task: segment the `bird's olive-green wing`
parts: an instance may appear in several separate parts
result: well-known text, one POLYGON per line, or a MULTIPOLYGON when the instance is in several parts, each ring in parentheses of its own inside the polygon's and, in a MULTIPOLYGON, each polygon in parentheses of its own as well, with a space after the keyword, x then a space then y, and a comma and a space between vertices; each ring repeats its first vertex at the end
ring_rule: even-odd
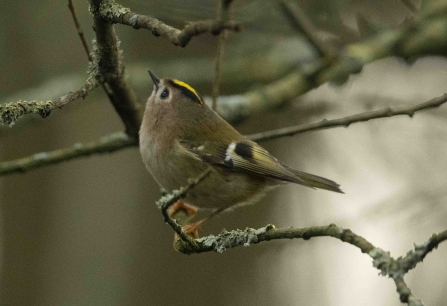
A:
POLYGON ((308 186, 305 181, 301 179, 292 172, 287 169, 274 157, 267 151, 252 141, 247 140, 229 143, 229 145, 215 142, 206 142, 202 143, 182 140, 181 139, 180 144, 205 162, 215 165, 223 166, 236 171, 241 171, 275 179, 292 182, 308 186))

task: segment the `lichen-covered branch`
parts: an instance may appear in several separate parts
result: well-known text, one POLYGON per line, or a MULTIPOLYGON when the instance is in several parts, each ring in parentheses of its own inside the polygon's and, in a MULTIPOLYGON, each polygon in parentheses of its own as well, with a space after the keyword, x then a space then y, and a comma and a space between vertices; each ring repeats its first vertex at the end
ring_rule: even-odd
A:
POLYGON ((114 107, 124 124, 128 135, 132 137, 137 137, 143 114, 143 105, 137 95, 132 85, 127 80, 125 76, 125 68, 122 59, 122 52, 119 47, 120 43, 118 39, 111 21, 107 20, 98 13, 103 5, 109 1, 95 0, 89 0, 91 10, 94 16, 93 21, 93 25, 96 35, 96 39, 98 51, 98 68, 100 74, 109 85, 110 89, 113 94, 112 102, 114 107))
POLYGON ((27 114, 35 113, 44 118, 48 116, 54 109, 63 107, 69 103, 81 98, 85 98, 89 91, 97 87, 99 83, 90 78, 80 89, 62 96, 55 100, 39 101, 23 101, 21 100, 0 105, 0 124, 6 124, 11 126, 21 117, 27 114))
POLYGON ((252 244, 257 244, 265 241, 281 239, 301 239, 308 240, 313 237, 320 237, 324 236, 333 237, 358 247, 364 253, 368 253, 376 247, 362 237, 354 233, 350 230, 341 228, 333 224, 326 226, 318 226, 303 228, 276 228, 273 224, 259 229, 246 228, 245 230, 238 230, 228 231, 224 230, 217 236, 212 235, 197 239, 196 240, 199 249, 191 249, 190 244, 180 240, 177 241, 175 246, 178 251, 186 254, 208 252, 212 251, 222 253, 228 249, 240 246, 248 246, 252 244))
POLYGON ((349 127, 351 124, 361 122, 382 118, 387 118, 395 116, 402 115, 413 117, 415 113, 420 111, 438 107, 446 103, 447 101, 447 93, 440 96, 419 104, 408 106, 387 107, 379 110, 366 112, 342 118, 330 120, 325 119, 319 122, 294 126, 248 135, 247 138, 256 141, 264 141, 286 136, 292 136, 296 134, 305 132, 325 129, 337 127, 349 127))
POLYGON ((136 13, 127 8, 123 7, 112 0, 105 0, 101 2, 100 6, 92 10, 95 15, 111 22, 123 24, 131 26, 136 29, 144 28, 150 30, 153 35, 165 38, 175 45, 184 47, 188 44, 192 37, 205 33, 211 33, 214 35, 218 35, 224 29, 236 31, 241 31, 241 23, 234 21, 221 22, 220 20, 206 20, 187 23, 181 30, 168 25, 153 17, 139 14, 136 13))
POLYGON ((42 167, 62 162, 81 157, 88 156, 94 154, 110 153, 121 149, 138 145, 138 139, 129 137, 126 133, 118 132, 101 138, 99 141, 86 143, 77 143, 70 147, 60 149, 52 151, 38 153, 27 157, 9 161, 0 162, 0 176, 21 172, 22 173, 42 167))

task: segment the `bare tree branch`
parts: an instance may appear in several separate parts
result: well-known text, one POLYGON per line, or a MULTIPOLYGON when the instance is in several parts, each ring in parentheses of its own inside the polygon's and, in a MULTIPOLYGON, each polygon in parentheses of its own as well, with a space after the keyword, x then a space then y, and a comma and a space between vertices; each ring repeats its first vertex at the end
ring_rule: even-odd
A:
POLYGON ((382 118, 387 118, 400 115, 405 115, 411 117, 417 112, 424 110, 438 107, 447 102, 447 93, 440 96, 419 104, 408 106, 389 107, 378 110, 366 112, 342 118, 330 120, 325 119, 319 122, 295 126, 268 131, 250 135, 246 137, 255 141, 263 141, 286 136, 292 136, 298 133, 325 129, 337 127, 348 127, 353 123, 362 122, 382 118))
POLYGON ((84 85, 79 89, 77 91, 71 92, 55 100, 39 101, 24 101, 20 100, 16 102, 11 102, 0 106, 0 124, 6 124, 12 126, 18 119, 24 115, 33 113, 38 114, 43 118, 47 117, 54 109, 63 107, 69 103, 81 98, 85 98, 88 93, 99 85, 99 83, 89 78, 84 85))
POLYGON ((122 132, 118 132, 101 138, 99 141, 86 143, 77 143, 70 147, 69 147, 47 152, 41 152, 27 157, 0 163, 0 176, 21 172, 22 173, 42 167, 62 162, 81 157, 88 156, 94 154, 110 153, 121 149, 138 145, 137 139, 129 137, 128 135, 122 132))
POLYGON ((177 29, 164 23, 153 17, 139 14, 132 12, 131 10, 120 5, 111 0, 103 0, 99 7, 95 7, 93 11, 106 20, 113 22, 131 26, 136 29, 144 28, 150 30, 154 36, 160 36, 167 39, 175 45, 184 47, 188 44, 192 37, 205 33, 211 33, 214 35, 218 35, 224 29, 236 31, 236 32, 241 30, 241 23, 233 21, 222 22, 218 20, 206 20, 187 23, 182 30, 177 29))

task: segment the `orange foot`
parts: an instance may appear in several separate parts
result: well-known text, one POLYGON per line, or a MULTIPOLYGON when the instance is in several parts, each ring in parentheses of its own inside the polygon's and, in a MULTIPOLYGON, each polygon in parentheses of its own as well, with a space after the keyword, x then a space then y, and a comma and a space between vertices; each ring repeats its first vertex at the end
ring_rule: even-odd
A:
POLYGON ((179 213, 184 213, 189 218, 191 218, 197 214, 198 210, 197 206, 190 205, 180 200, 179 200, 171 206, 168 211, 168 215, 171 217, 175 218, 175 215, 179 213))

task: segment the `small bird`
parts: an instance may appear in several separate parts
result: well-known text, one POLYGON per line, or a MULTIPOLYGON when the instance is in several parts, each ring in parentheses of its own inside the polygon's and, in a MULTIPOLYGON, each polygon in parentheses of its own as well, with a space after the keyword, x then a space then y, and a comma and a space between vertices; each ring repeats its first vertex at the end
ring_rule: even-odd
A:
MULTIPOLYGON (((260 198, 268 188, 286 182, 290 182, 313 188, 317 188, 342 193, 337 183, 328 179, 296 170, 279 161, 259 145, 243 136, 206 104, 196 90, 186 83, 175 79, 160 79, 149 71, 154 84, 152 93, 148 99, 141 127, 139 133, 140 150, 144 164, 159 185, 169 191, 186 185, 188 178, 196 178, 208 168, 212 168, 210 175, 191 190, 183 200, 175 204, 169 213, 172 214, 179 209, 187 210, 190 215, 194 215, 198 208, 212 208, 216 209, 207 219, 228 208, 254 202, 260 198)), ((204 219, 190 227, 190 232, 194 234, 204 219)))

